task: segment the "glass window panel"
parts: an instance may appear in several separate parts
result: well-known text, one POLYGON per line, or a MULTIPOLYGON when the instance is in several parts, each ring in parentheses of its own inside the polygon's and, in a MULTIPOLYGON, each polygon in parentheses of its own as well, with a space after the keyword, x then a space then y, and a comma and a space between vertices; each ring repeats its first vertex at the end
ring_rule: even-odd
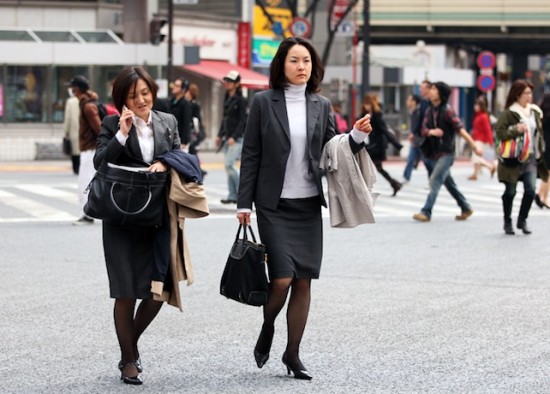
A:
POLYGON ((37 41, 26 31, 16 31, 4 30, 0 30, 0 41, 37 41))
POLYGON ((4 95, 5 99, 3 111, 7 122, 39 122, 46 121, 47 112, 43 107, 46 78, 46 67, 32 66, 8 66, 7 69, 8 78, 6 82, 4 95))
POLYGON ((93 43, 114 43, 116 42, 108 33, 104 32, 85 32, 77 31, 77 34, 83 38, 86 42, 93 43))
POLYGON ((79 42, 77 38, 69 31, 36 31, 35 29, 34 33, 43 41, 48 42, 79 42))

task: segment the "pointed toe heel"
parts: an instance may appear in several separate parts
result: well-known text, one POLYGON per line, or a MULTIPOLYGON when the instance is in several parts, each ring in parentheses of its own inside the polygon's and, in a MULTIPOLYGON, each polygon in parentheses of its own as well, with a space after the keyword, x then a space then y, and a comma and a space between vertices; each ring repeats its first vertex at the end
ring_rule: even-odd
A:
POLYGON ((291 365, 288 360, 287 361, 283 355, 282 361, 285 366, 286 366, 287 370, 287 375, 291 375, 291 371, 293 374, 295 379, 306 380, 311 380, 313 377, 302 364, 298 359, 298 362, 299 366, 295 365, 295 366, 291 365))
POLYGON ((256 363, 258 367, 258 368, 262 368, 265 365, 269 358, 269 353, 264 354, 254 349, 254 355, 256 363))

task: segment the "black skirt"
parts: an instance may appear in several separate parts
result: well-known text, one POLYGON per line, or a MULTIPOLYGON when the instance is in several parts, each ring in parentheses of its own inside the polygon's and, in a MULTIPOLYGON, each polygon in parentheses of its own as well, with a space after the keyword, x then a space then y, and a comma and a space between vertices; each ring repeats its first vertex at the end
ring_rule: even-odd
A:
POLYGON ((286 278, 319 279, 323 250, 323 233, 321 211, 321 201, 320 196, 301 199, 280 199, 276 209, 272 209, 262 206, 256 206, 258 226, 261 241, 266 247, 268 271, 271 279, 286 278))
POLYGON ((151 298, 151 284, 153 264, 153 254, 154 228, 129 228, 112 225, 103 221, 103 244, 111 298, 121 298, 144 299, 151 298))

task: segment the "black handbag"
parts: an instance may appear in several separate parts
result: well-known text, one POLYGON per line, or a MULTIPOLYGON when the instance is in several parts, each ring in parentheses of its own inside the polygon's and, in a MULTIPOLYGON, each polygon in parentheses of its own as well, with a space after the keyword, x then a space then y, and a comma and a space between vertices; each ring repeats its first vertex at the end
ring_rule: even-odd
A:
POLYGON ((70 137, 66 136, 64 136, 62 141, 62 145, 63 153, 67 155, 71 155, 72 151, 72 146, 70 137))
POLYGON ((140 227, 156 227, 162 224, 163 211, 166 204, 166 188, 168 176, 168 172, 149 172, 142 169, 109 165, 107 162, 103 162, 85 191, 89 196, 84 208, 85 215, 121 226, 140 227))
POLYGON ((257 306, 268 304, 269 284, 266 272, 266 260, 265 247, 262 243, 257 243, 251 227, 245 224, 239 226, 235 241, 232 247, 224 269, 220 284, 220 294, 228 298, 248 305, 257 306), (247 239, 247 230, 250 231, 252 240, 247 239), (239 238, 242 227, 243 229, 243 238, 239 238))

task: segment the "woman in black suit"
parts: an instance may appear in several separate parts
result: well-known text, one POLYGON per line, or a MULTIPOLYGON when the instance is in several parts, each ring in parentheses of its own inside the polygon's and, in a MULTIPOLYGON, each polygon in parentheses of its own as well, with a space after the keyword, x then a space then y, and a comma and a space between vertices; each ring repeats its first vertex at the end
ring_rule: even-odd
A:
MULTIPOLYGON (((309 312, 311 279, 319 278, 322 255, 322 228, 321 205, 326 206, 322 188, 319 164, 323 147, 335 134, 335 127, 329 100, 317 94, 324 74, 324 70, 318 55, 309 41, 293 36, 282 41, 270 67, 270 90, 256 94, 251 105, 247 122, 242 153, 237 216, 240 223, 249 223, 253 202, 256 209, 259 232, 267 251, 270 282, 269 303, 263 308, 264 322, 254 350, 256 364, 260 369, 268 360, 274 332, 274 322, 285 303, 291 288, 287 314, 288 340, 282 359, 288 372, 292 371, 296 379, 312 379, 299 357, 299 348, 309 312)), ((363 147, 362 143, 371 130, 369 115, 356 122, 349 138, 352 151, 357 152, 363 147)))
MULTIPOLYGON (((110 289, 110 296, 115 299, 114 308, 114 321, 121 352, 121 359, 118 366, 124 383, 139 385, 142 381, 139 374, 142 370, 138 342, 141 335, 156 316, 162 306, 162 302, 153 300, 150 290, 155 258, 153 254, 169 252, 169 242, 160 246, 155 236, 157 229, 146 227, 135 228, 121 227, 103 221, 103 244, 110 289), (136 311, 135 307, 137 299, 142 299, 136 311)), ((113 101, 121 115, 106 117, 103 122, 101 132, 98 138, 94 164, 97 170, 103 161, 126 166, 147 166, 150 172, 160 172, 167 171, 167 167, 156 158, 160 155, 171 150, 180 149, 180 139, 178 134, 177 121, 173 115, 161 112, 152 111, 157 91, 156 84, 149 74, 141 67, 127 67, 115 79, 112 92, 113 101)))
POLYGON ((387 160, 386 151, 389 142, 398 150, 402 149, 402 145, 397 139, 389 130, 382 116, 382 112, 376 96, 370 94, 366 94, 363 99, 361 117, 367 114, 371 114, 371 122, 374 132, 370 135, 366 148, 377 170, 390 184, 393 190, 392 196, 395 196, 402 186, 402 184, 393 178, 383 167, 383 162, 387 160))

